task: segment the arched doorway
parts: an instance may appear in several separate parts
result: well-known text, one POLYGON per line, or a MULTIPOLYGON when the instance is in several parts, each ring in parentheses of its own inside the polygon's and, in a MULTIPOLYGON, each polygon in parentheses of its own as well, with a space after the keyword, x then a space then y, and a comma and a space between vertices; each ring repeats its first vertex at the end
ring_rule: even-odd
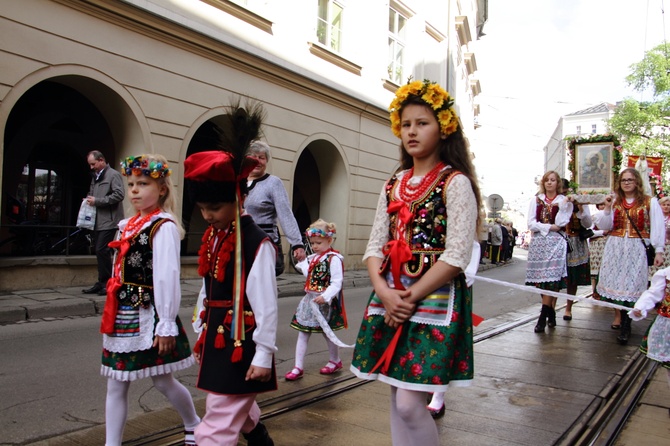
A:
POLYGON ((0 211, 0 242, 10 239, 30 240, 29 246, 14 242, 0 246, 0 255, 90 254, 90 245, 75 244, 68 237, 76 230, 74 226, 81 200, 88 192, 91 178, 86 156, 89 151, 95 149, 102 151, 112 168, 118 168, 122 147, 146 147, 143 128, 147 129, 146 122, 139 122, 132 108, 139 109, 125 90, 113 81, 100 73, 83 67, 59 66, 35 72, 15 85, 0 106, 0 116, 6 116, 0 127, 3 131, 2 160, 2 190, 0 211), (90 75, 73 74, 73 71, 90 75))
MULTIPOLYGON (((116 158, 113 138, 105 119, 93 103, 75 89, 57 82, 43 81, 28 90, 15 105, 8 117, 4 139, 3 182, 3 213, 0 221, 4 229, 8 225, 18 225, 24 228, 8 228, 6 232, 24 234, 30 239, 47 237, 50 242, 24 245, 17 244, 5 247, 4 254, 48 254, 52 244, 68 234, 75 223, 81 199, 86 196, 90 182, 90 171, 86 158, 87 152, 96 147, 112 159, 116 158), (19 214, 12 212, 18 202, 19 214)), ((79 254, 87 254, 91 252, 75 252, 79 254)))
MULTIPOLYGON (((181 255, 197 255, 199 249, 201 245, 201 238, 208 225, 202 217, 199 210, 194 202, 190 198, 187 188, 184 187, 182 210, 182 219, 186 233, 182 242, 181 255)), ((192 154, 205 151, 220 150, 219 137, 225 115, 219 115, 211 118, 200 125, 195 132, 189 143, 184 159, 192 154)))
POLYGON ((327 135, 313 135, 300 154, 295 169, 293 188, 292 209, 302 233, 314 221, 319 218, 335 223, 337 227, 337 242, 334 248, 346 255, 347 248, 350 190, 348 179, 347 164, 344 159, 339 143, 327 135))

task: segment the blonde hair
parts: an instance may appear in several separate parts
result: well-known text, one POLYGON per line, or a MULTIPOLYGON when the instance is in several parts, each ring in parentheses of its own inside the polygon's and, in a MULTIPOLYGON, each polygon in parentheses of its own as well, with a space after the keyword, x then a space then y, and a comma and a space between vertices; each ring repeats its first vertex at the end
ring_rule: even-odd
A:
POLYGON ((659 205, 660 204, 670 201, 670 196, 664 196, 658 200, 659 205))
POLYGON ((325 237, 330 238, 332 243, 336 237, 336 227, 335 223, 329 223, 322 219, 318 219, 308 227, 305 234, 309 237, 315 236, 318 237, 325 237), (313 234, 309 235, 311 231, 313 234))
MULTIPOLYGON (((158 202, 159 207, 162 211, 171 215, 172 219, 176 226, 180 236, 180 240, 184 238, 185 232, 181 220, 176 213, 176 208, 177 202, 175 188, 171 179, 171 175, 167 175, 156 178, 145 175, 148 178, 158 183, 159 187, 164 186, 166 193, 160 196, 158 202)), ((165 165, 169 164, 165 156, 158 154, 143 154, 139 156, 146 158, 149 163, 153 161, 165 165)))

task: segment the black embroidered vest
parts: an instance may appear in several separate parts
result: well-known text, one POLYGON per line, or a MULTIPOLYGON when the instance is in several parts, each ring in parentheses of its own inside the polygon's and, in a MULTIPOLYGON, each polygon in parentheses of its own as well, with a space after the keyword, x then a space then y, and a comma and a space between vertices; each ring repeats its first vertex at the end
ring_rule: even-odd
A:
MULTIPOLYGON (((413 219, 407 224, 406 239, 412 253, 412 259, 403 265, 401 274, 414 278, 419 277, 437 262, 438 257, 444 252, 446 242, 447 226, 446 189, 450 180, 460 172, 448 169, 440 173, 434 185, 423 196, 408 204, 413 219)), ((393 176, 388 182, 386 190, 387 203, 391 202, 396 193, 395 189, 401 185, 397 177, 393 176)), ((389 240, 394 240, 398 221, 398 214, 390 214, 389 240)), ((388 267, 388 258, 382 268, 388 267)))
POLYGON ((144 306, 146 309, 153 300, 153 236, 160 226, 170 219, 157 219, 129 240, 130 246, 123 260, 121 275, 122 286, 118 292, 119 303, 123 305, 129 305, 133 307, 144 306))

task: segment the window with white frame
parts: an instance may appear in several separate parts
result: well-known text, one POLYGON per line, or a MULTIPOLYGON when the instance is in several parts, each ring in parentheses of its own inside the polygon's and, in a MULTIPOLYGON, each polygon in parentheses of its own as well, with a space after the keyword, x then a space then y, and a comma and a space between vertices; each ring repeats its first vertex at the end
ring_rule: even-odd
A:
POLYGON ((341 3, 335 0, 318 0, 317 35, 318 42, 334 51, 341 52, 342 30, 342 19, 344 7, 341 3))
POLYGON ((576 127, 576 131, 577 135, 580 135, 581 133, 581 125, 577 125, 576 127))
POLYGON ((388 71, 388 79, 397 84, 402 84, 404 77, 403 73, 404 69, 404 65, 403 61, 404 57, 405 41, 405 31, 408 18, 391 6, 389 9, 389 14, 388 29, 389 33, 388 38, 389 52, 387 72, 388 71))
POLYGON ((598 125, 594 124, 593 123, 591 133, 594 134, 596 134, 597 130, 597 126, 598 125))

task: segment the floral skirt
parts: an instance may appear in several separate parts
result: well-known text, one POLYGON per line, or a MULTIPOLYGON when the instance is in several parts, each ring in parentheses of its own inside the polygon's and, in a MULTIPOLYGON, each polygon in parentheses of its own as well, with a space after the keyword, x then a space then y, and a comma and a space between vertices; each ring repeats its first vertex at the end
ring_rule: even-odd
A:
POLYGON ((179 329, 175 349, 164 355, 159 355, 157 347, 152 347, 146 350, 125 352, 113 352, 103 348, 102 357, 101 375, 120 381, 132 381, 142 378, 166 374, 187 368, 194 364, 195 360, 191 353, 189 342, 179 317, 175 320, 179 329))
POLYGON ((568 273, 567 284, 577 285, 578 286, 587 285, 591 285, 590 269, 589 262, 575 266, 568 266, 568 273))
MULTIPOLYGON (((372 372, 396 334, 396 329, 391 328, 384 323, 384 315, 370 309, 375 297, 373 292, 358 334, 352 362, 351 371, 360 378, 372 380, 376 379, 402 389, 430 392, 445 391, 449 384, 465 386, 470 384, 474 375, 472 317, 472 289, 467 287, 464 276, 460 274, 452 283, 453 290, 447 292, 451 301, 448 305, 451 317, 446 326, 436 320, 434 324, 408 320, 399 328, 400 332, 395 349, 392 353, 388 370, 382 371, 381 366, 372 372)), ((433 308, 441 308, 436 304, 433 308)))
POLYGON ((589 240, 590 268, 590 274, 593 276, 597 276, 600 270, 603 252, 607 237, 601 236, 603 237, 592 238, 589 240))

